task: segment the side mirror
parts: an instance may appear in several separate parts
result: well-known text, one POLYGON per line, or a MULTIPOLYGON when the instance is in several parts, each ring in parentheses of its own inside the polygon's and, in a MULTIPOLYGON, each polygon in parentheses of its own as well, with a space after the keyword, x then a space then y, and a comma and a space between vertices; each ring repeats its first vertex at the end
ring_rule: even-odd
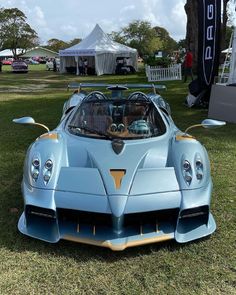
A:
POLYGON ((201 124, 199 124, 193 125, 187 128, 184 133, 186 134, 189 130, 197 127, 202 127, 210 129, 222 127, 222 126, 226 125, 226 122, 222 121, 215 120, 211 119, 206 119, 202 121, 201 124))
POLYGON ((40 123, 35 122, 35 120, 31 117, 23 117, 19 118, 13 119, 13 122, 17 124, 30 125, 40 126, 46 129, 48 133, 50 131, 48 127, 40 123))
POLYGON ((215 128, 218 128, 223 126, 227 124, 225 123, 227 122, 221 121, 210 119, 206 119, 201 122, 202 127, 206 128, 210 128, 208 129, 213 128, 211 129, 215 128))

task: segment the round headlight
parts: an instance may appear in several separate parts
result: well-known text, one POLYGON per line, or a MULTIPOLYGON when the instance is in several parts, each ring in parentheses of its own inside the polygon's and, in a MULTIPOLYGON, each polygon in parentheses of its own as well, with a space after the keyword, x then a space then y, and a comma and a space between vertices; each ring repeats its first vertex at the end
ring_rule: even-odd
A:
POLYGON ((201 173, 197 173, 196 176, 198 180, 202 180, 203 176, 203 174, 201 173))
POLYGON ((43 177, 45 182, 48 182, 49 181, 51 176, 51 172, 50 171, 46 171, 43 177))
POLYGON ((37 159, 33 159, 32 164, 35 168, 39 168, 40 164, 40 163, 39 159, 35 158, 37 159))
POLYGON ((191 175, 185 175, 185 179, 187 183, 191 183, 192 179, 191 175))
POLYGON ((186 159, 183 163, 183 168, 185 171, 189 171, 191 169, 191 165, 190 164, 186 159))
POLYGON ((51 160, 50 159, 45 162, 45 167, 47 170, 51 170, 53 166, 53 164, 51 160))
POLYGON ((33 169, 32 174, 32 178, 35 180, 37 180, 39 175, 39 170, 37 169, 33 169))
POLYGON ((197 169, 202 169, 203 168, 203 164, 202 164, 201 160, 196 160, 196 165, 197 169))

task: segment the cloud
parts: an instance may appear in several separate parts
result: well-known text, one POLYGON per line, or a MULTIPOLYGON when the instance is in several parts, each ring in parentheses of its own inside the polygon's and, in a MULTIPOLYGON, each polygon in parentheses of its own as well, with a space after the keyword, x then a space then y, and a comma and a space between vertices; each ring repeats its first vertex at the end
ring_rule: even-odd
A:
POLYGON ((171 14, 171 18, 173 21, 172 25, 170 27, 171 31, 173 31, 175 32, 175 36, 178 36, 178 39, 183 39, 182 32, 184 32, 186 28, 186 24, 187 20, 186 14, 184 10, 184 7, 185 1, 179 1, 173 8, 171 14))
POLYGON ((130 11, 134 11, 135 9, 135 5, 130 5, 126 6, 122 8, 121 7, 120 14, 127 13, 128 12, 129 14, 130 11))
POLYGON ((42 0, 0 0, 0 7, 16 7, 23 11, 27 17, 27 21, 38 34, 41 39, 45 41, 54 38, 65 40, 70 40, 77 37, 83 38, 88 35, 95 25, 97 23, 101 25, 105 32, 109 33, 112 31, 119 31, 131 22, 135 20, 147 20, 154 26, 160 26, 166 28, 172 37, 177 40, 185 37, 186 19, 184 8, 185 0, 121 0, 117 1, 103 0, 96 1, 88 0, 72 0, 68 1, 62 0, 57 0, 56 7, 54 1, 42 0))
POLYGON ((44 14, 41 8, 42 7, 36 6, 35 6, 32 12, 35 18, 35 23, 39 26, 41 26, 46 27, 47 25, 47 23, 45 19, 44 14))
POLYGON ((68 36, 72 36, 75 37, 78 33, 78 31, 76 27, 72 25, 68 24, 69 25, 62 25, 60 28, 60 29, 64 34, 68 36))

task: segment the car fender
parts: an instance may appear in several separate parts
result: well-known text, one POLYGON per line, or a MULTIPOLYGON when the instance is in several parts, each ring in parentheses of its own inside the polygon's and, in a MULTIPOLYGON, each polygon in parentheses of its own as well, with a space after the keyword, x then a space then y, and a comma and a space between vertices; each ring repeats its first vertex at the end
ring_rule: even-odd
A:
POLYGON ((206 150, 204 146, 194 138, 183 138, 179 140, 174 137, 172 141, 171 148, 171 160, 172 164, 175 168, 176 175, 181 190, 198 189, 202 187, 206 187, 211 180, 210 171, 210 164, 208 156, 206 150), (187 183, 184 177, 183 163, 186 159, 191 165, 191 170, 189 174, 191 175, 192 179, 190 183, 187 183), (197 167, 196 162, 199 158, 202 163, 202 174, 203 176, 201 180, 197 179, 198 170, 197 167))
POLYGON ((38 138, 36 140, 29 148, 27 154, 25 161, 24 168, 24 180, 31 186, 36 188, 49 189, 55 189, 57 182, 58 177, 60 172, 61 166, 68 166, 68 161, 66 145, 65 140, 62 134, 58 132, 54 132, 52 133, 48 133, 44 134, 38 138), (50 180, 46 183, 43 178, 45 171, 45 162, 50 159, 53 164, 50 180), (32 170, 33 168, 32 163, 33 159, 38 159, 40 164, 39 171, 39 175, 37 180, 32 179, 32 170))

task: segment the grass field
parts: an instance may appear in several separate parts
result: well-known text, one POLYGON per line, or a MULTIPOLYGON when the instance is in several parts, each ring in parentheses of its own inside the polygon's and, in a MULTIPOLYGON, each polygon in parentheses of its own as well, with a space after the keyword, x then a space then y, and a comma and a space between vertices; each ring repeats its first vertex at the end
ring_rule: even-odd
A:
MULTIPOLYGON (((12 118, 30 115, 34 117, 36 121, 46 124, 51 129, 56 127, 61 115, 63 103, 69 96, 66 87, 69 82, 75 81, 120 83, 124 82, 133 83, 142 82, 146 83, 146 77, 142 74, 127 76, 108 76, 81 78, 46 71, 43 66, 31 66, 28 74, 12 74, 5 66, 0 74, 0 294, 146 294, 236 294, 236 137, 236 124, 230 124, 220 129, 212 130, 196 129, 191 132, 207 147, 212 165, 212 174, 214 186, 212 201, 212 211, 217 223, 217 231, 209 238, 182 245, 178 244, 174 241, 128 249, 122 252, 112 252, 108 249, 95 247, 64 241, 54 245, 28 238, 20 234, 17 229, 18 219, 23 209, 23 201, 21 195, 20 187, 24 157, 28 146, 43 130, 36 128, 28 128, 12 124, 12 118)), ((200 109, 188 109, 182 105, 187 92, 187 84, 180 82, 166 82, 168 89, 163 95, 170 104, 174 120, 179 128, 184 129, 190 125, 196 123, 207 117, 207 111, 200 109)))

